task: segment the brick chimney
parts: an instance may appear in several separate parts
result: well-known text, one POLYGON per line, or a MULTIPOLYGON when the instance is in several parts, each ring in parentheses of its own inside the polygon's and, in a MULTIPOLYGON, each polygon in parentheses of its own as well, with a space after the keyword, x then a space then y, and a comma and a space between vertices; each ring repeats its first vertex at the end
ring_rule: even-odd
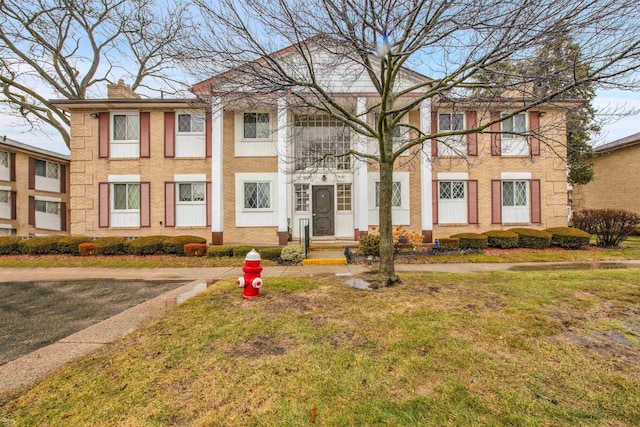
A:
POLYGON ((123 79, 120 79, 117 84, 107 84, 108 99, 138 99, 141 97, 133 91, 130 86, 125 84, 123 79))

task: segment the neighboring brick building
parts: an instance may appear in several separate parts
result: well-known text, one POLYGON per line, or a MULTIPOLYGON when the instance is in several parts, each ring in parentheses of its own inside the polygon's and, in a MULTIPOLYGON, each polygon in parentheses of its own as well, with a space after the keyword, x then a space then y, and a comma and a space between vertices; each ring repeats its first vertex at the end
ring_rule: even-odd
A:
POLYGON ((591 182, 585 185, 574 186, 572 194, 574 211, 589 209, 622 209, 640 213, 640 132, 595 148, 594 169, 595 176, 591 182))
POLYGON ((24 144, 5 137, 0 137, 0 235, 16 235, 21 236, 55 234, 68 234, 68 194, 67 190, 69 179, 69 156, 64 155, 24 144))
MULTIPOLYGON (((298 238, 303 223, 309 220, 313 239, 357 239, 378 223, 377 193, 379 176, 375 166, 350 157, 331 157, 319 168, 315 161, 325 153, 338 153, 350 148, 373 152, 376 146, 330 117, 288 107, 287 99, 269 96, 245 102, 215 96, 215 79, 202 82, 191 88, 199 100, 138 99, 123 82, 109 86, 109 99, 57 101, 57 105, 71 113, 71 234, 96 236, 123 235, 127 236, 189 234, 205 237, 214 244, 231 243, 285 244, 288 230, 298 238)), ((429 142, 398 158, 392 199, 394 223, 423 234, 426 241, 465 231, 477 232, 520 226, 542 228, 566 225, 566 164, 557 156, 565 153, 564 112, 557 107, 545 107, 518 115, 492 127, 493 134, 478 134, 447 138, 447 146, 429 142), (530 137, 515 137, 502 131, 529 133, 530 137), (540 142, 540 136, 554 143, 550 147, 540 142)), ((437 128, 455 130, 500 117, 500 108, 512 108, 507 99, 503 105, 453 105, 438 101, 424 102, 408 114, 410 124, 421 129, 437 128)), ((339 86, 341 103, 373 123, 374 90, 360 80, 349 87, 339 86)), ((425 77, 407 70, 404 79, 425 82, 425 77)))

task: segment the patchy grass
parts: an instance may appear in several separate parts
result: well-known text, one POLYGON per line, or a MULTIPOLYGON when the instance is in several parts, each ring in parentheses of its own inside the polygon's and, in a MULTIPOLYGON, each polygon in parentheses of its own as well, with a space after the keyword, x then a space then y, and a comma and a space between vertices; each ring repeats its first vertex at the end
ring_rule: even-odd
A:
POLYGON ((638 270, 615 271, 404 275, 405 284, 372 292, 352 290, 337 277, 269 279, 259 299, 244 301, 232 281, 219 282, 202 295, 171 311, 155 323, 67 367, 22 396, 1 406, 0 418, 17 425, 222 425, 239 426, 262 425, 485 425, 640 425, 640 275, 638 270))

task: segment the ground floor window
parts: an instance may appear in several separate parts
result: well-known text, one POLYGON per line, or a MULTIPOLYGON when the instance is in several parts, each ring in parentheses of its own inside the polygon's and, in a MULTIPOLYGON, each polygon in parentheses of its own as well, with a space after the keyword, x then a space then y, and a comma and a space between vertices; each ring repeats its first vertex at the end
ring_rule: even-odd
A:
POLYGON ((140 227, 140 183, 114 183, 112 186, 112 198, 111 227, 140 227))
POLYGON ((526 223, 530 221, 529 186, 529 181, 525 180, 514 180, 512 181, 502 181, 502 221, 506 223, 526 223))
POLYGON ((206 226, 206 185, 203 181, 199 183, 178 183, 178 188, 176 204, 176 226, 206 226))
POLYGON ((270 209, 271 205, 270 184, 269 182, 244 182, 244 209, 270 209))
MULTIPOLYGON (((402 207, 402 181, 394 181, 392 188, 392 207, 402 207)), ((376 180, 375 185, 375 207, 378 208, 380 207, 380 182, 376 180)))
POLYGON ((468 222, 467 195, 467 188, 466 181, 440 181, 438 184, 438 222, 442 224, 464 224, 468 222))
POLYGON ((309 184, 295 184, 294 188, 295 190, 295 210, 298 212, 305 212, 309 211, 309 184))
POLYGON ((352 198, 351 185, 352 184, 349 183, 345 184, 337 184, 337 211, 351 211, 351 202, 352 198))

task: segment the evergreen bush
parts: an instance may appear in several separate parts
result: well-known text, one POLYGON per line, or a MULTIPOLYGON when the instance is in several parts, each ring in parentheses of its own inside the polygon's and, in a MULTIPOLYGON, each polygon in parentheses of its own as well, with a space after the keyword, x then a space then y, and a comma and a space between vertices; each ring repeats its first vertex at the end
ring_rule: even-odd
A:
POLYGON ((362 236, 359 243, 359 248, 362 255, 367 256, 375 256, 373 257, 379 256, 380 236, 376 234, 367 234, 369 235, 362 236))
POLYGON ((449 237, 459 239, 459 249, 474 249, 481 250, 486 249, 488 245, 488 241, 487 236, 481 234, 475 233, 462 233, 453 235, 449 237))
POLYGON ((229 246, 224 246, 220 245, 222 246, 212 246, 208 248, 207 255, 210 257, 232 257, 233 255, 233 247, 229 246))
POLYGON ((17 237, 6 237, 2 236, 4 237, 0 237, 0 255, 4 255, 13 254, 19 253, 19 243, 21 239, 17 237))
POLYGON ((304 245, 298 244, 290 244, 282 249, 280 257, 282 261, 287 261, 295 263, 300 263, 305 257, 305 249, 304 245))
POLYGON ((557 227, 555 228, 549 228, 544 230, 552 235, 551 244, 557 246, 567 249, 578 249, 589 244, 591 238, 591 234, 576 228, 564 227, 557 227))
POLYGON ((503 230, 491 230, 483 233, 483 234, 487 236, 488 244, 489 247, 494 247, 503 249, 518 248, 518 234, 511 231, 503 230))
POLYGON ((518 246, 522 248, 544 249, 550 246, 551 242, 552 235, 544 231, 532 229, 524 228, 516 228, 508 230, 518 234, 518 246))

